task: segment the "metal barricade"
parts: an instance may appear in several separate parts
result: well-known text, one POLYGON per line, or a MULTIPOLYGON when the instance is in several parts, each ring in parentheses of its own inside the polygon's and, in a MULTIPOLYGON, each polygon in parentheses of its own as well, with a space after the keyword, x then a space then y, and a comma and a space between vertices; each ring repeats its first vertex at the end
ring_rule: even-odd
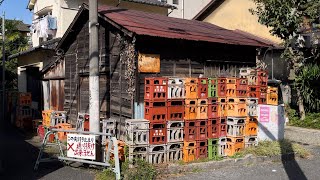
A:
MULTIPOLYGON (((49 162, 53 160, 67 161, 71 161, 90 164, 95 165, 107 167, 111 168, 111 170, 115 173, 116 177, 117 180, 120 180, 120 166, 119 162, 118 145, 116 137, 112 137, 112 134, 108 133, 104 133, 98 132, 98 133, 86 131, 67 130, 59 129, 50 129, 45 135, 37 160, 34 167, 34 170, 37 170, 41 162, 49 162), (106 153, 102 153, 105 157, 102 158, 104 162, 100 162, 91 160, 82 159, 71 157, 66 157, 63 151, 62 145, 58 138, 58 132, 73 133, 79 135, 87 135, 102 136, 101 140, 104 137, 110 140, 108 141, 112 143, 108 143, 107 149, 106 153), (42 158, 43 152, 46 146, 54 144, 54 143, 48 143, 49 136, 53 134, 55 138, 55 141, 55 145, 59 146, 59 150, 60 154, 57 158, 42 158), (114 157, 114 168, 112 168, 109 162, 111 153, 113 153, 114 157)), ((101 147, 106 147, 106 142, 102 142, 101 147)))

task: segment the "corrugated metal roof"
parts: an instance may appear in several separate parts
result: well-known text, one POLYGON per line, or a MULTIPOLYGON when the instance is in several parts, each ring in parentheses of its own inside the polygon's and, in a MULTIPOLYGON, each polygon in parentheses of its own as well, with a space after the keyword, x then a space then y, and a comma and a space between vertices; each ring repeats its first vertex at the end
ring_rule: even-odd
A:
POLYGON ((106 6, 99 6, 99 13, 103 14, 109 20, 138 35, 142 35, 158 37, 177 39, 181 39, 197 41, 202 41, 238 45, 243 45, 261 47, 271 46, 270 45, 255 39, 249 38, 239 33, 229 30, 220 27, 209 23, 192 20, 187 20, 169 17, 161 15, 149 13, 106 6))

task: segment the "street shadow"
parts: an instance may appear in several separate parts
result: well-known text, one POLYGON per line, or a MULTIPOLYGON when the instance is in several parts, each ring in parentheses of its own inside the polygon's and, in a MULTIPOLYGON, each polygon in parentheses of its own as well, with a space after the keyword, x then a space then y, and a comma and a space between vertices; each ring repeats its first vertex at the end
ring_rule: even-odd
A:
MULTIPOLYGON (((38 179, 42 177, 63 167, 63 165, 61 162, 43 163, 40 164, 38 171, 34 171, 33 169, 39 152, 38 148, 25 141, 25 137, 16 129, 9 125, 5 125, 7 126, 1 128, 0 135, 1 144, 0 147, 0 179, 5 179, 16 180, 14 179, 25 180, 23 179, 29 180, 38 179)), ((48 153, 44 153, 42 157, 49 157, 48 153)))
MULTIPOLYGON (((279 117, 278 124, 278 133, 276 136, 265 127, 262 122, 258 122, 259 124, 259 129, 263 131, 268 138, 273 141, 279 141, 281 152, 281 161, 287 175, 290 180, 307 180, 307 178, 299 165, 296 160, 296 156, 293 149, 292 143, 283 139, 278 140, 280 139, 278 138, 284 138, 284 122, 280 121, 279 117)), ((279 114, 283 113, 281 109, 279 107, 278 109, 278 114, 279 114)))

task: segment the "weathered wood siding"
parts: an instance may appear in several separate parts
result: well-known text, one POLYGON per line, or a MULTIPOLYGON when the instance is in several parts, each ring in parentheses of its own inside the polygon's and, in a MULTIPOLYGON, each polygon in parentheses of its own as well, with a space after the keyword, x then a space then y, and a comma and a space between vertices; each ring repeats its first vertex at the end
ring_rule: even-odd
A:
MULTIPOLYGON (((62 47, 66 50, 64 55, 65 61, 65 99, 64 108, 68 113, 70 119, 75 123, 76 117, 79 112, 85 113, 89 113, 89 41, 88 14, 86 11, 79 19, 74 26, 74 31, 73 29, 74 36, 71 35, 67 40, 71 43, 66 44, 62 47)), ((109 47, 108 41, 109 31, 106 23, 99 19, 100 26, 99 27, 99 52, 100 80, 100 117, 109 117, 109 91, 110 87, 109 82, 109 55, 107 54, 109 47)))
POLYGON ((180 40, 172 40, 156 38, 149 38, 141 37, 137 39, 137 51, 143 53, 156 54, 160 54, 161 61, 160 66, 160 73, 139 73, 137 92, 136 102, 143 103, 144 99, 144 80, 146 77, 165 76, 188 77, 198 77, 202 75, 206 77, 233 76, 238 76, 239 68, 244 67, 254 67, 256 62, 256 51, 255 47, 235 46, 201 42, 191 42, 180 40))

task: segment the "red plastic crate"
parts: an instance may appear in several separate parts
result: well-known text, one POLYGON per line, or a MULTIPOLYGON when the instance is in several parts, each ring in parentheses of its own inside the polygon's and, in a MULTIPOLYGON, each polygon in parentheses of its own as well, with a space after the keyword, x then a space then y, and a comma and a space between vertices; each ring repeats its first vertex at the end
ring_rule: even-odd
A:
POLYGON ((214 118, 218 117, 218 104, 209 104, 208 107, 208 116, 209 120, 210 118, 214 118))
POLYGON ((149 143, 152 144, 166 144, 167 138, 167 133, 166 122, 161 122, 163 123, 150 123, 149 138, 149 143))
POLYGON ((166 100, 167 98, 167 84, 168 80, 167 78, 159 77, 151 77, 149 78, 145 78, 145 90, 144 99, 149 100, 166 100))
POLYGON ((208 104, 218 104, 218 98, 212 97, 213 98, 208 98, 208 104))
POLYGON ((167 103, 165 102, 146 101, 145 101, 145 111, 144 113, 145 119, 149 120, 151 122, 162 122, 167 120, 167 103))
POLYGON ((248 81, 248 79, 244 78, 237 78, 237 80, 236 89, 239 91, 243 90, 241 91, 247 91, 248 81))
POLYGON ((184 118, 185 108, 184 103, 184 99, 171 99, 173 100, 168 100, 167 105, 168 103, 167 114, 167 120, 171 121, 183 120, 184 118))
POLYGON ((184 141, 194 141, 198 138, 196 137, 197 135, 197 129, 196 122, 194 121, 185 121, 184 130, 184 141))
POLYGON ((197 133, 196 140, 206 140, 208 137, 208 129, 207 124, 208 126, 208 121, 206 120, 196 120, 196 127, 197 127, 196 131, 197 133))
POLYGON ((199 141, 196 141, 196 159, 207 158, 208 154, 208 140, 203 140, 199 141))
POLYGON ((38 136, 39 136, 41 140, 43 140, 45 135, 45 130, 43 125, 39 125, 37 129, 38 136))
POLYGON ((257 71, 257 85, 263 86, 267 86, 268 79, 268 75, 267 71, 263 70, 262 71, 261 69, 257 71))
POLYGON ((250 86, 249 84, 248 89, 248 93, 247 91, 248 97, 256 98, 259 98, 260 94, 260 87, 258 86, 250 86))
POLYGON ((146 77, 145 80, 145 85, 167 85, 168 81, 168 78, 162 77, 146 77))
POLYGON ((216 118, 212 119, 209 119, 208 122, 208 138, 219 138, 220 136, 220 127, 219 120, 216 118))
POLYGON ((208 78, 199 78, 198 81, 198 90, 197 88, 198 93, 197 98, 207 98, 208 96, 208 78))
POLYGON ((218 86, 217 93, 218 97, 225 97, 227 92, 226 93, 227 87, 227 79, 225 78, 218 78, 218 86))
POLYGON ((227 119, 226 117, 220 117, 218 118, 217 118, 219 125, 219 134, 220 132, 219 136, 221 137, 225 137, 227 134, 227 127, 226 123, 227 119))

